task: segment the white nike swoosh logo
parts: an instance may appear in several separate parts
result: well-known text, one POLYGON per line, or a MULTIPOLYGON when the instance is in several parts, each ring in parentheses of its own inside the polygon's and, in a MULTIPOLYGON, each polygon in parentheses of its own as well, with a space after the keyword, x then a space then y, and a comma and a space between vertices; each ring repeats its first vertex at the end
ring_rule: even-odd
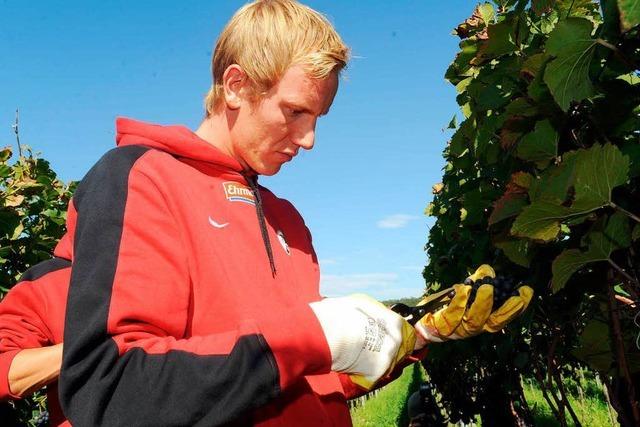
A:
POLYGON ((230 224, 228 223, 221 224, 215 221, 209 216, 208 219, 209 223, 214 227, 219 228, 223 228, 230 224))

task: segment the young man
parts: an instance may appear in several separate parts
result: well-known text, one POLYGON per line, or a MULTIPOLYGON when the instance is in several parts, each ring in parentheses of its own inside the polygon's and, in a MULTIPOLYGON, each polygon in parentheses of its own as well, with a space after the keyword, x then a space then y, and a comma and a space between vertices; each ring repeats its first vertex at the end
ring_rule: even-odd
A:
MULTIPOLYGON (((330 24, 318 13, 292 0, 263 0, 246 5, 235 14, 219 38, 213 58, 213 86, 206 100, 207 116, 195 133, 181 126, 157 126, 126 119, 117 120, 117 148, 106 154, 80 183, 69 208, 65 242, 74 242, 68 256, 73 261, 64 332, 64 351, 59 391, 63 410, 73 425, 300 425, 351 425, 346 399, 370 388, 425 341, 441 339, 442 324, 462 324, 468 293, 452 301, 455 313, 430 319, 419 329, 420 345, 416 346, 416 333, 404 319, 364 295, 322 300, 318 292, 319 270, 308 229, 293 206, 257 184, 258 175, 273 175, 302 149, 313 148, 316 120, 328 112, 338 87, 338 75, 348 60, 348 50, 330 24)), ((485 321, 491 312, 490 304, 482 312, 485 321)), ((481 325, 466 332, 481 332, 481 325)))
POLYGON ((319 272, 308 229, 293 206, 257 184, 257 175, 273 175, 302 149, 312 149, 317 118, 328 112, 338 88, 339 71, 347 64, 348 49, 325 18, 307 7, 290 0, 266 0, 247 4, 235 14, 219 38, 213 58, 213 87, 207 99, 207 116, 195 133, 181 126, 158 126, 126 119, 117 119, 117 148, 106 154, 79 184, 68 213, 69 239, 74 241, 71 278, 64 335, 64 351, 59 391, 63 409, 73 426, 114 425, 298 425, 303 418, 306 425, 351 425, 344 390, 352 384, 344 374, 356 374, 355 382, 369 387, 414 349, 415 333, 403 318, 365 296, 321 300, 318 289, 319 272))

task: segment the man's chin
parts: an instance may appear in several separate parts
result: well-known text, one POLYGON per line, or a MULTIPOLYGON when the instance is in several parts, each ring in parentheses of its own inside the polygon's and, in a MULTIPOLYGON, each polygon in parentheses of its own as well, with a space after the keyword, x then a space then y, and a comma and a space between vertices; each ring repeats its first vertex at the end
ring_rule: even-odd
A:
POLYGON ((272 176, 278 173, 282 166, 282 164, 277 164, 279 165, 261 165, 261 167, 254 169, 259 175, 268 176, 272 176))

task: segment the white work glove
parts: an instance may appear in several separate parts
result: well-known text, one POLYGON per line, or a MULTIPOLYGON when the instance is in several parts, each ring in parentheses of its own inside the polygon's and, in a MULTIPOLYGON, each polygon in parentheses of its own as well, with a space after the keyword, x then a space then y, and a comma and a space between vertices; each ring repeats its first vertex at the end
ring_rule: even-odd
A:
POLYGON ((416 338, 413 327, 400 316, 372 298, 361 294, 356 294, 344 297, 328 298, 310 304, 322 327, 331 352, 333 371, 349 373, 352 381, 369 391, 379 379, 392 371, 396 364, 413 351, 416 338))

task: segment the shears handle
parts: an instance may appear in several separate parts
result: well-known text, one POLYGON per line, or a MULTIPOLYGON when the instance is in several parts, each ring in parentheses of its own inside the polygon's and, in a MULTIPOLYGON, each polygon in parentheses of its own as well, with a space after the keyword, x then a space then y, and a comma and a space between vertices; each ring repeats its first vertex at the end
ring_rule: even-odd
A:
POLYGON ((433 312, 448 304, 455 294, 454 288, 448 288, 431 295, 430 295, 425 298, 425 302, 419 305, 412 307, 402 303, 398 303, 391 306, 390 308, 404 318, 409 324, 414 325, 423 317, 428 313, 433 312))

